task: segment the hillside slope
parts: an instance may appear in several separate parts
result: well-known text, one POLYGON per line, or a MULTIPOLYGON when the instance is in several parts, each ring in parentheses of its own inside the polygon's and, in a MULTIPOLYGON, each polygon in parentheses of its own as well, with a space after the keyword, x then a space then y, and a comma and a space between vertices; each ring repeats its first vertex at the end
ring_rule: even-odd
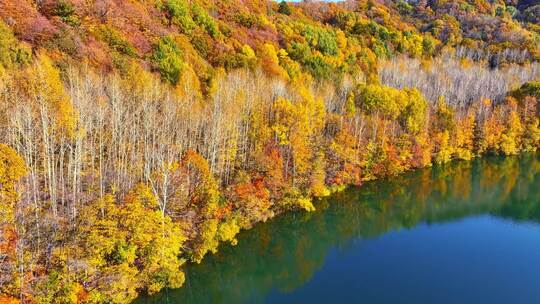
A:
MULTIPOLYGON (((539 26, 526 22, 512 2, 475 0, 449 1, 419 1, 415 4, 399 1, 353 1, 338 3, 312 2, 290 5, 287 14, 280 13, 279 3, 259 0, 247 1, 234 0, 218 1, 147 0, 96 0, 92 1, 72 0, 15 1, 1 0, 0 5, 0 17, 13 31, 18 39, 29 44, 33 51, 46 50, 57 62, 86 60, 91 65, 106 71, 123 69, 130 61, 136 61, 148 68, 165 73, 155 55, 163 37, 171 37, 170 43, 179 50, 179 65, 184 64, 186 69, 194 70, 203 82, 211 78, 214 68, 222 67, 228 70, 253 66, 260 62, 272 72, 281 72, 269 62, 282 49, 282 60, 292 59, 313 75, 320 78, 335 77, 343 73, 357 73, 361 65, 370 65, 369 58, 374 55, 381 58, 404 54, 415 57, 427 57, 441 53, 446 48, 461 46, 497 54, 507 53, 502 61, 525 61, 539 58, 539 26)), ((518 6, 524 9, 529 5, 522 0, 518 6)), ((175 82, 177 75, 168 80, 175 82)))
POLYGON ((207 254, 215 253, 222 242, 237 244, 236 233, 285 212, 315 210, 314 200, 353 185, 423 167, 490 154, 512 155, 540 148, 539 105, 540 93, 539 28, 533 6, 513 1, 399 1, 365 0, 335 3, 307 2, 296 4, 257 0, 0 0, 0 243, 0 303, 129 303, 142 293, 154 293, 166 288, 180 288, 184 282, 184 263, 201 262, 207 254))

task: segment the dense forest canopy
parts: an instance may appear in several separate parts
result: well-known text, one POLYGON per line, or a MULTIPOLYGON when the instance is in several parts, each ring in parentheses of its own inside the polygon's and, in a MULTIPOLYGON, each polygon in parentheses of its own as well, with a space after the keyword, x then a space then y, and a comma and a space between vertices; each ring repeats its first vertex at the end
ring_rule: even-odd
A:
MULTIPOLYGON (((348 72, 358 72, 358 63, 369 64, 370 56, 387 57, 399 54, 426 58, 457 46, 483 51, 484 55, 477 59, 488 59, 495 54, 502 56, 497 64, 517 61, 522 62, 538 59, 540 55, 538 46, 540 29, 537 22, 528 18, 535 18, 533 1, 487 1, 483 0, 437 1, 349 1, 330 3, 314 1, 279 4, 275 2, 259 0, 245 1, 234 0, 218 1, 148 0, 135 1, 103 0, 88 1, 70 0, 15 1, 3 0, 0 4, 0 16, 20 41, 33 51, 39 50, 46 51, 61 64, 83 61, 105 71, 116 70, 121 72, 130 64, 136 62, 161 73, 168 81, 177 82, 174 78, 167 78, 173 69, 184 69, 184 74, 195 70, 203 85, 210 80, 216 68, 234 69, 241 68, 254 68, 258 62, 272 71, 272 58, 279 61, 292 60, 314 76, 335 77, 348 72), (157 54, 163 51, 163 43, 178 49, 177 58, 166 57, 170 66, 164 67, 157 54)), ((288 67, 287 76, 293 73, 288 67)))
POLYGON ((540 145, 539 113, 540 83, 540 46, 539 5, 532 1, 472 0, 396 1, 368 0, 333 2, 306 1, 299 3, 249 0, 0 0, 0 303, 127 303, 142 293, 155 293, 164 288, 182 287, 184 263, 201 262, 205 255, 216 251, 220 242, 236 243, 236 233, 286 211, 316 209, 313 200, 352 185, 422 167, 489 154, 513 155, 525 151, 536 151, 540 145))

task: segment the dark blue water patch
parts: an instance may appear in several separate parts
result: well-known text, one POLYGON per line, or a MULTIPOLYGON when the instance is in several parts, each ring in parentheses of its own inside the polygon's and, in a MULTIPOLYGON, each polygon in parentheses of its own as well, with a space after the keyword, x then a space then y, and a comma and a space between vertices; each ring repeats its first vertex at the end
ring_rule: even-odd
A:
POLYGON ((268 296, 266 303, 532 303, 538 301, 540 281, 540 225, 533 223, 519 223, 490 216, 477 216, 449 223, 428 225, 422 224, 410 230, 393 231, 375 239, 358 241, 350 248, 343 250, 333 248, 327 256, 325 264, 305 285, 291 293, 283 293, 274 289, 268 296))

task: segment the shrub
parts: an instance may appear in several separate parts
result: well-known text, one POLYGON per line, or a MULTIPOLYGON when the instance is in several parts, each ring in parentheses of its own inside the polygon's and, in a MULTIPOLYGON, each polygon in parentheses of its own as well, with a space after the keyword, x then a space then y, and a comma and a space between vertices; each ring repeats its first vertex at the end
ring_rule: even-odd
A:
POLYGON ((254 25, 258 25, 259 22, 257 16, 247 13, 240 13, 235 16, 235 20, 236 22, 244 27, 249 28, 253 27, 254 25))
POLYGON ((65 0, 61 0, 57 5, 54 11, 54 14, 59 17, 65 23, 70 25, 75 26, 79 25, 80 23, 79 17, 77 16, 72 4, 65 0))
POLYGON ((187 4, 184 0, 167 0, 164 4, 163 8, 169 16, 171 23, 178 25, 185 34, 191 34, 192 30, 196 27, 196 25, 190 13, 190 9, 187 4))
POLYGON ((289 47, 287 52, 288 52, 290 58, 297 61, 302 62, 308 59, 311 55, 311 50, 309 46, 310 45, 295 42, 289 47))
POLYGON ((185 64, 182 59, 182 53, 179 48, 174 39, 170 36, 166 36, 161 38, 158 43, 154 47, 154 51, 151 58, 158 66, 162 79, 174 85, 177 84, 180 77, 185 64))
POLYGON ((192 5, 192 12, 195 23, 205 30, 212 38, 216 38, 219 36, 220 32, 217 24, 213 17, 210 16, 203 8, 198 5, 192 5))
POLYGON ((524 84, 518 89, 512 92, 512 95, 517 98, 520 99, 524 98, 526 96, 530 96, 535 97, 540 100, 540 82, 531 81, 524 84))
POLYGON ((338 47, 335 34, 331 31, 320 31, 318 37, 318 42, 317 46, 318 48, 323 54, 328 55, 337 55, 338 47))
POLYGON ((130 56, 136 56, 136 52, 132 45, 122 37, 122 34, 114 28, 110 26, 106 25, 102 25, 97 28, 97 33, 100 39, 109 45, 110 48, 122 54, 130 56))
POLYGON ((310 73, 317 78, 322 79, 329 78, 331 73, 332 67, 326 62, 324 60, 321 56, 313 56, 309 58, 304 62, 305 66, 310 73))
POLYGON ((199 55, 204 58, 207 58, 210 52, 210 48, 211 40, 208 36, 201 32, 197 31, 192 35, 191 42, 191 43, 199 55))
POLYGON ((318 50, 322 53, 326 55, 336 55, 338 50, 338 45, 334 31, 324 29, 307 26, 303 32, 303 35, 312 47, 318 50))
POLYGON ((178 18, 189 15, 189 8, 184 0, 167 0, 163 5, 164 10, 169 14, 170 18, 178 18))
POLYGON ((287 3, 286 1, 281 1, 279 5, 278 12, 278 13, 286 15, 291 15, 292 12, 290 7, 287 3))
POLYGON ((31 49, 21 46, 11 30, 7 25, 0 20, 0 65, 3 65, 5 67, 11 67, 15 64, 25 64, 30 62, 31 56, 31 49))

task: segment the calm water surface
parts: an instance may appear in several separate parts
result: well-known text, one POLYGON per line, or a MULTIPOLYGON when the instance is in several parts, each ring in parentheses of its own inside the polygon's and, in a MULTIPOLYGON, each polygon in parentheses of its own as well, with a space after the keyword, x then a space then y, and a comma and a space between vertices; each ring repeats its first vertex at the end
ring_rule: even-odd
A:
POLYGON ((137 303, 514 303, 540 303, 540 154, 529 154, 505 159, 493 157, 467 162, 463 162, 412 172, 396 178, 368 183, 359 189, 351 189, 317 203, 317 212, 288 214, 240 233, 238 246, 222 246, 218 254, 209 256, 199 265, 189 265, 186 270, 186 282, 183 288, 139 299, 137 303))

